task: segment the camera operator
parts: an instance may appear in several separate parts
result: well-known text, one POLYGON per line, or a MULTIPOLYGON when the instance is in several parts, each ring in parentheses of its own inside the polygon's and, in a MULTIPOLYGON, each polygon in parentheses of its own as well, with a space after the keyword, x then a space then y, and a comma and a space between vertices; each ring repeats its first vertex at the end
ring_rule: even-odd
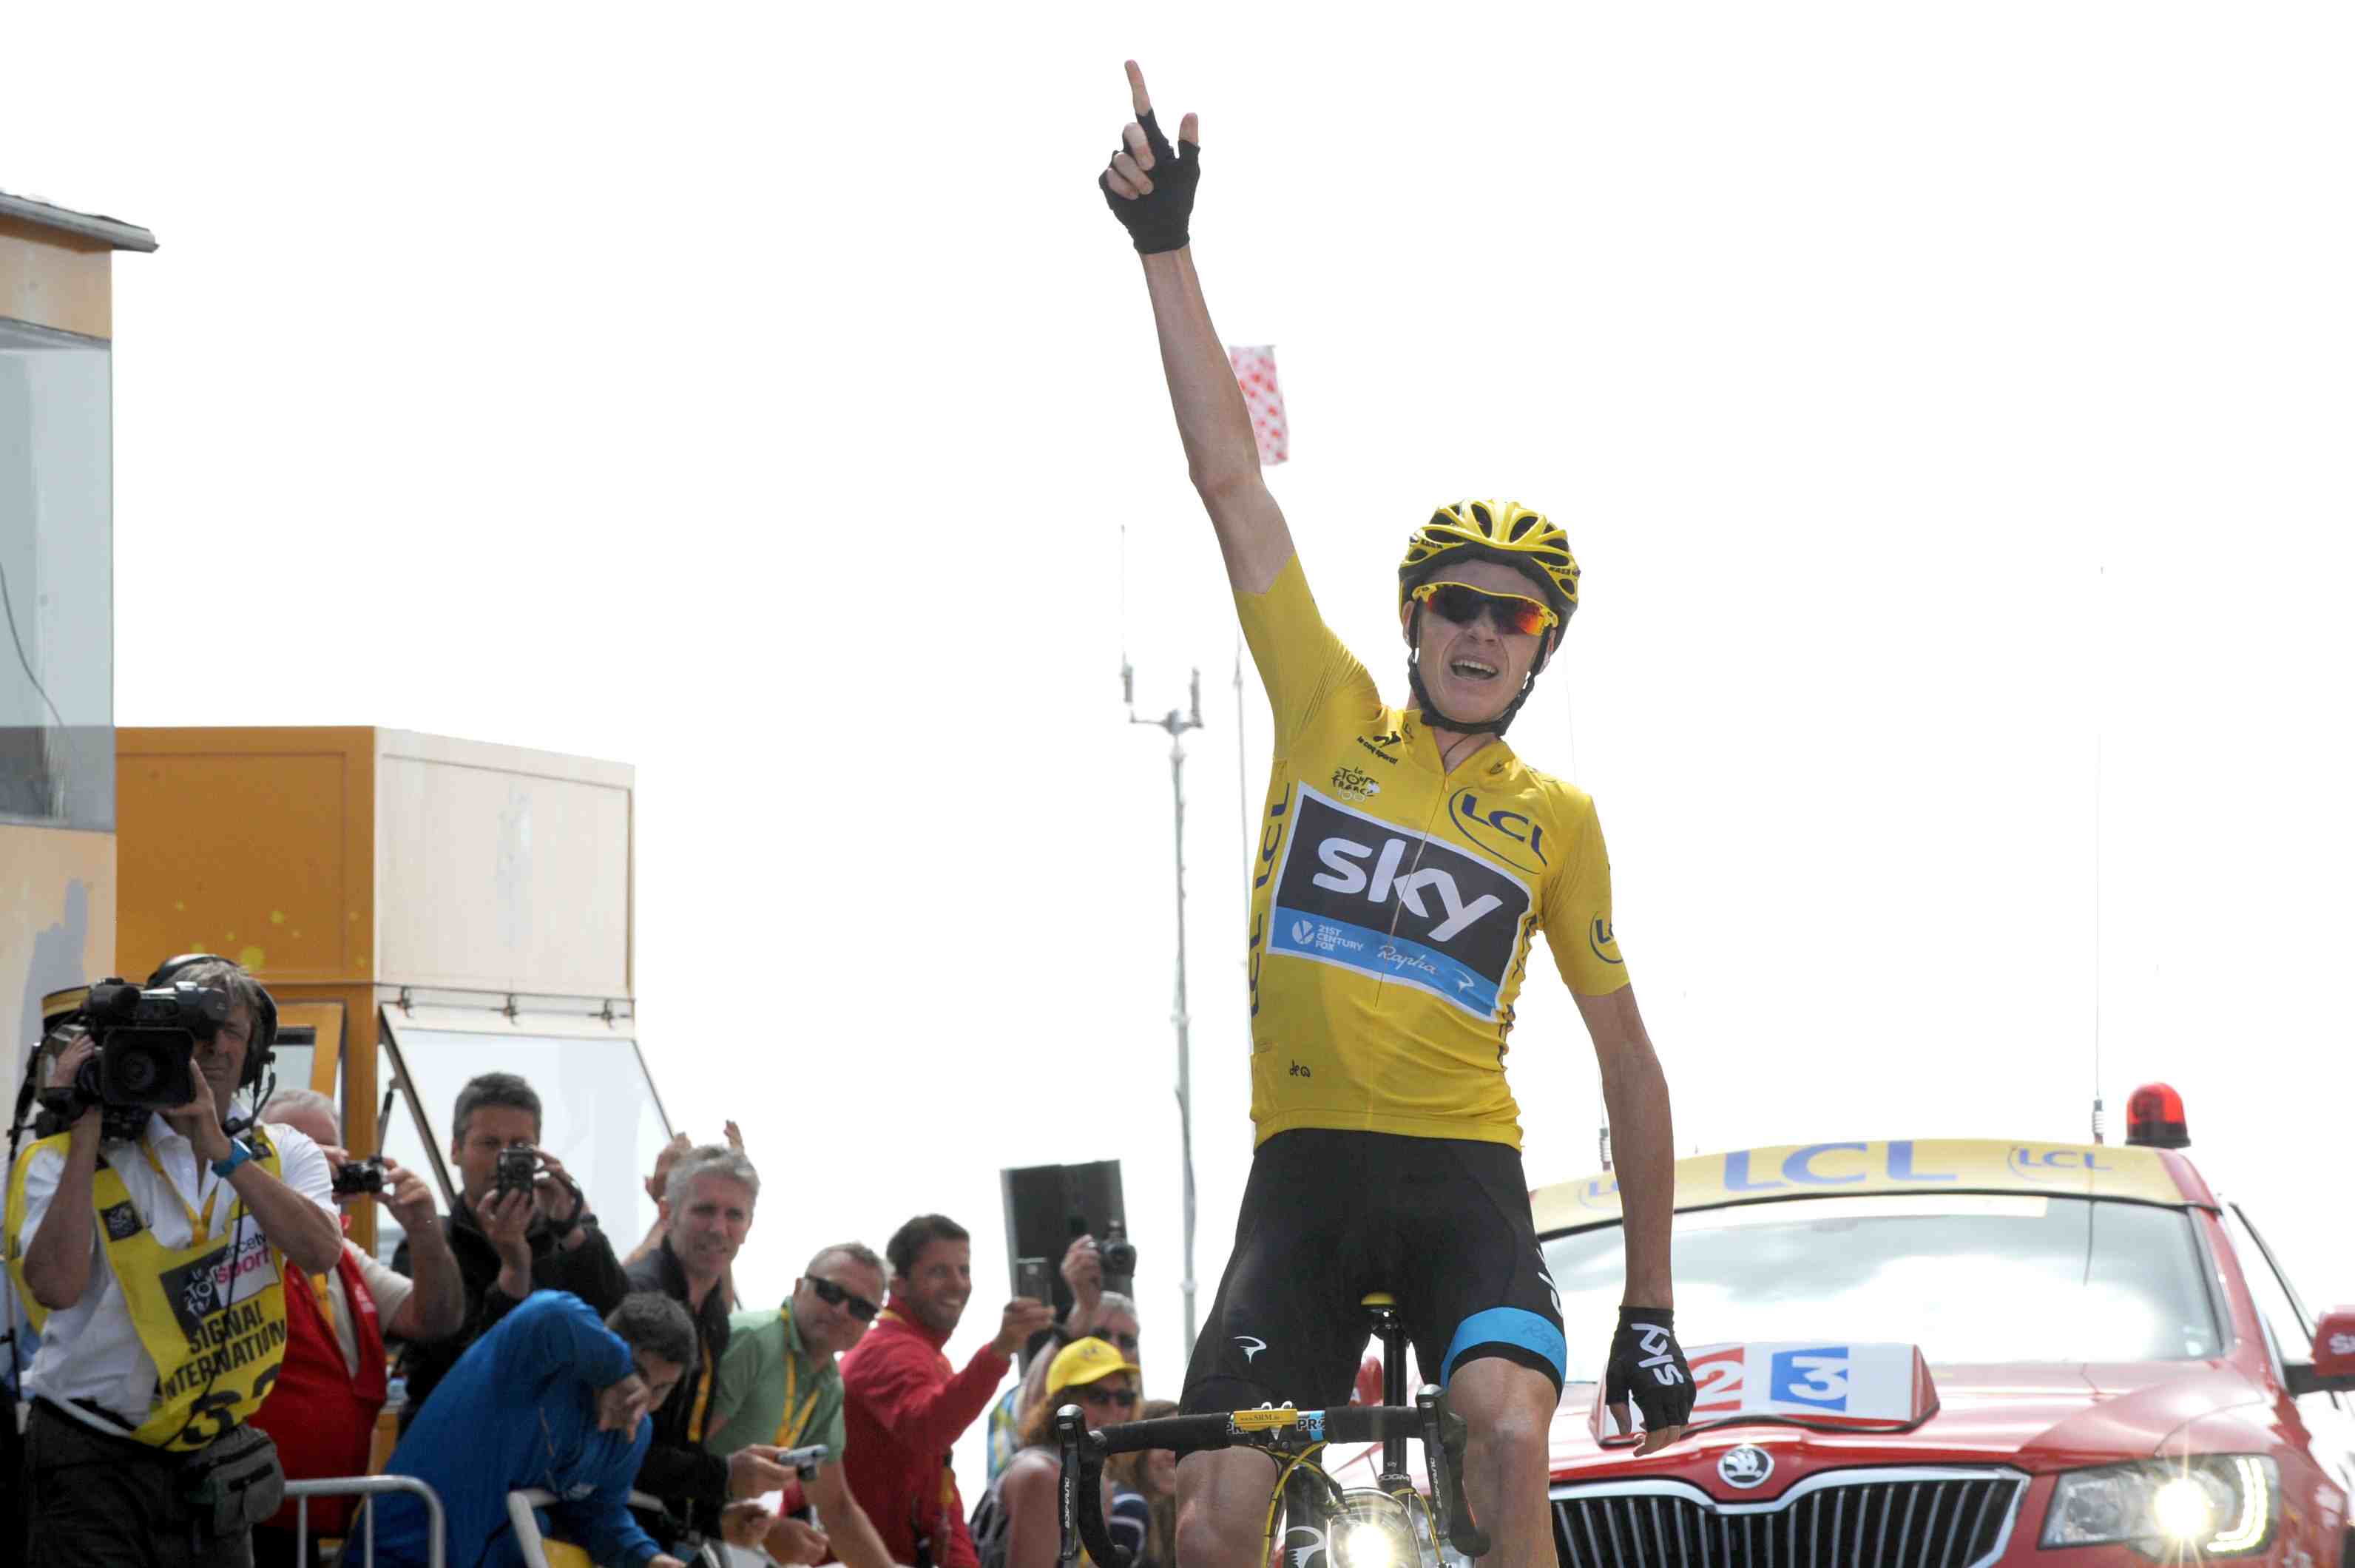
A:
POLYGON ((235 1097, 257 1088, 275 1039, 275 1004, 241 966, 199 955, 165 964, 138 997, 138 1029, 101 1007, 101 993, 131 994, 131 987, 94 987, 88 1008, 94 1029, 52 1061, 48 1085, 70 1119, 69 1130, 33 1145, 10 1174, 9 1224, 23 1244, 11 1268, 44 1339, 25 1380, 35 1399, 27 1429, 28 1564, 245 1564, 250 1526, 276 1508, 282 1487, 268 1437, 244 1424, 279 1374, 287 1330, 283 1264, 323 1274, 336 1267, 342 1247, 325 1156, 300 1132, 231 1134, 235 1097), (152 1091, 188 1096, 159 1110, 99 1096, 144 1075, 152 1091), (182 1061, 155 1041, 186 1038, 182 1061))
MULTIPOLYGON (((334 1271, 288 1284, 288 1341, 281 1375, 251 1422, 277 1440, 283 1472, 289 1480, 352 1477, 367 1472, 377 1418, 388 1396, 384 1337, 429 1341, 454 1332, 463 1321, 465 1302, 455 1259, 442 1234, 431 1190, 418 1175, 388 1159, 355 1163, 341 1147, 339 1121, 333 1100, 306 1087, 273 1093, 263 1113, 272 1127, 292 1127, 320 1146, 334 1172, 335 1200, 340 1204, 374 1200, 384 1206, 414 1242, 415 1281, 387 1268, 347 1240, 334 1271)), ((255 1568, 297 1563, 297 1506, 291 1500, 254 1532, 255 1568)), ((310 1555, 315 1562, 321 1538, 343 1535, 354 1507, 347 1498, 320 1498, 309 1506, 310 1555)))
MULTIPOLYGON (((464 1307, 458 1333, 438 1340, 405 1340, 400 1365, 409 1384, 400 1428, 405 1434, 425 1401, 466 1349, 536 1289, 559 1289, 580 1296, 602 1316, 617 1306, 631 1286, 580 1189, 565 1174, 560 1161, 541 1147, 541 1101, 527 1082, 515 1074, 493 1072, 467 1082, 457 1097, 451 1155, 461 1179, 461 1193, 441 1229, 458 1264, 464 1307)), ((412 1238, 402 1241, 392 1265, 400 1274, 412 1274, 412 1238)))

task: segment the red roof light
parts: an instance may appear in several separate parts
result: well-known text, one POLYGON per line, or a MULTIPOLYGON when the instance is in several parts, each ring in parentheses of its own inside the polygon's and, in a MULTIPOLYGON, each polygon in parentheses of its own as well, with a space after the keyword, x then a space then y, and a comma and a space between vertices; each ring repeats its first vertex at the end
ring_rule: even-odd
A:
POLYGON ((2137 1088, 2129 1097, 2127 1107, 2128 1130, 2126 1142, 2130 1146, 2180 1149, 2190 1143, 2181 1097, 2169 1084, 2156 1082, 2137 1088))

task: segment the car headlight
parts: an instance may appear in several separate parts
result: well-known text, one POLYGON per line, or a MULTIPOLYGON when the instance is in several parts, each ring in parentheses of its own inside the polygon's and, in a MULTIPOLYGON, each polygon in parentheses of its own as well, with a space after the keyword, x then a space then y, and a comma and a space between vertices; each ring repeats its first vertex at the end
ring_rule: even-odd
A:
POLYGON ((1426 1540, 1426 1531, 1401 1499, 1369 1488, 1346 1491, 1342 1508, 1331 1520, 1334 1559, 1339 1568, 1438 1568, 1426 1540))
POLYGON ((2210 1558, 2243 1556, 2261 1552, 2269 1544, 2278 1508, 2278 1472, 2271 1457, 2243 1455, 2195 1456, 2187 1460, 2148 1460, 2066 1473, 2059 1477, 2040 1541, 2043 1549, 2126 1542, 2152 1556, 2172 1561, 2192 1553, 2210 1558))

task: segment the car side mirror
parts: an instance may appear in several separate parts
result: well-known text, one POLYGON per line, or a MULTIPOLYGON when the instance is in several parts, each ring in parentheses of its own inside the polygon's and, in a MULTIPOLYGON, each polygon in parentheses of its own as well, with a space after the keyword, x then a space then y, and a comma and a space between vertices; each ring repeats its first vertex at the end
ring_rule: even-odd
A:
POLYGON ((2355 1392, 2355 1307, 2340 1307, 2325 1313, 2317 1326, 2310 1361, 2286 1364, 2285 1371, 2289 1392, 2295 1396, 2325 1392, 2355 1392))

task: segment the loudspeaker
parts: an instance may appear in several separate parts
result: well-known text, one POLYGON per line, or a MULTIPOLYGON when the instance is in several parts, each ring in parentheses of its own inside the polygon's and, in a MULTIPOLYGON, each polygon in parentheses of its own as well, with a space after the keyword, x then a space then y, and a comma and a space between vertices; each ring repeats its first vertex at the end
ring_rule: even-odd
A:
POLYGON ((1016 1259, 1028 1256, 1046 1258, 1058 1317, 1066 1317, 1074 1302, 1060 1272, 1061 1259, 1073 1238, 1092 1233, 1101 1243, 1112 1221, 1125 1221, 1120 1164, 1117 1159, 1076 1165, 1054 1165, 1001 1169, 1007 1247, 1008 1296, 1017 1275, 1016 1259))

